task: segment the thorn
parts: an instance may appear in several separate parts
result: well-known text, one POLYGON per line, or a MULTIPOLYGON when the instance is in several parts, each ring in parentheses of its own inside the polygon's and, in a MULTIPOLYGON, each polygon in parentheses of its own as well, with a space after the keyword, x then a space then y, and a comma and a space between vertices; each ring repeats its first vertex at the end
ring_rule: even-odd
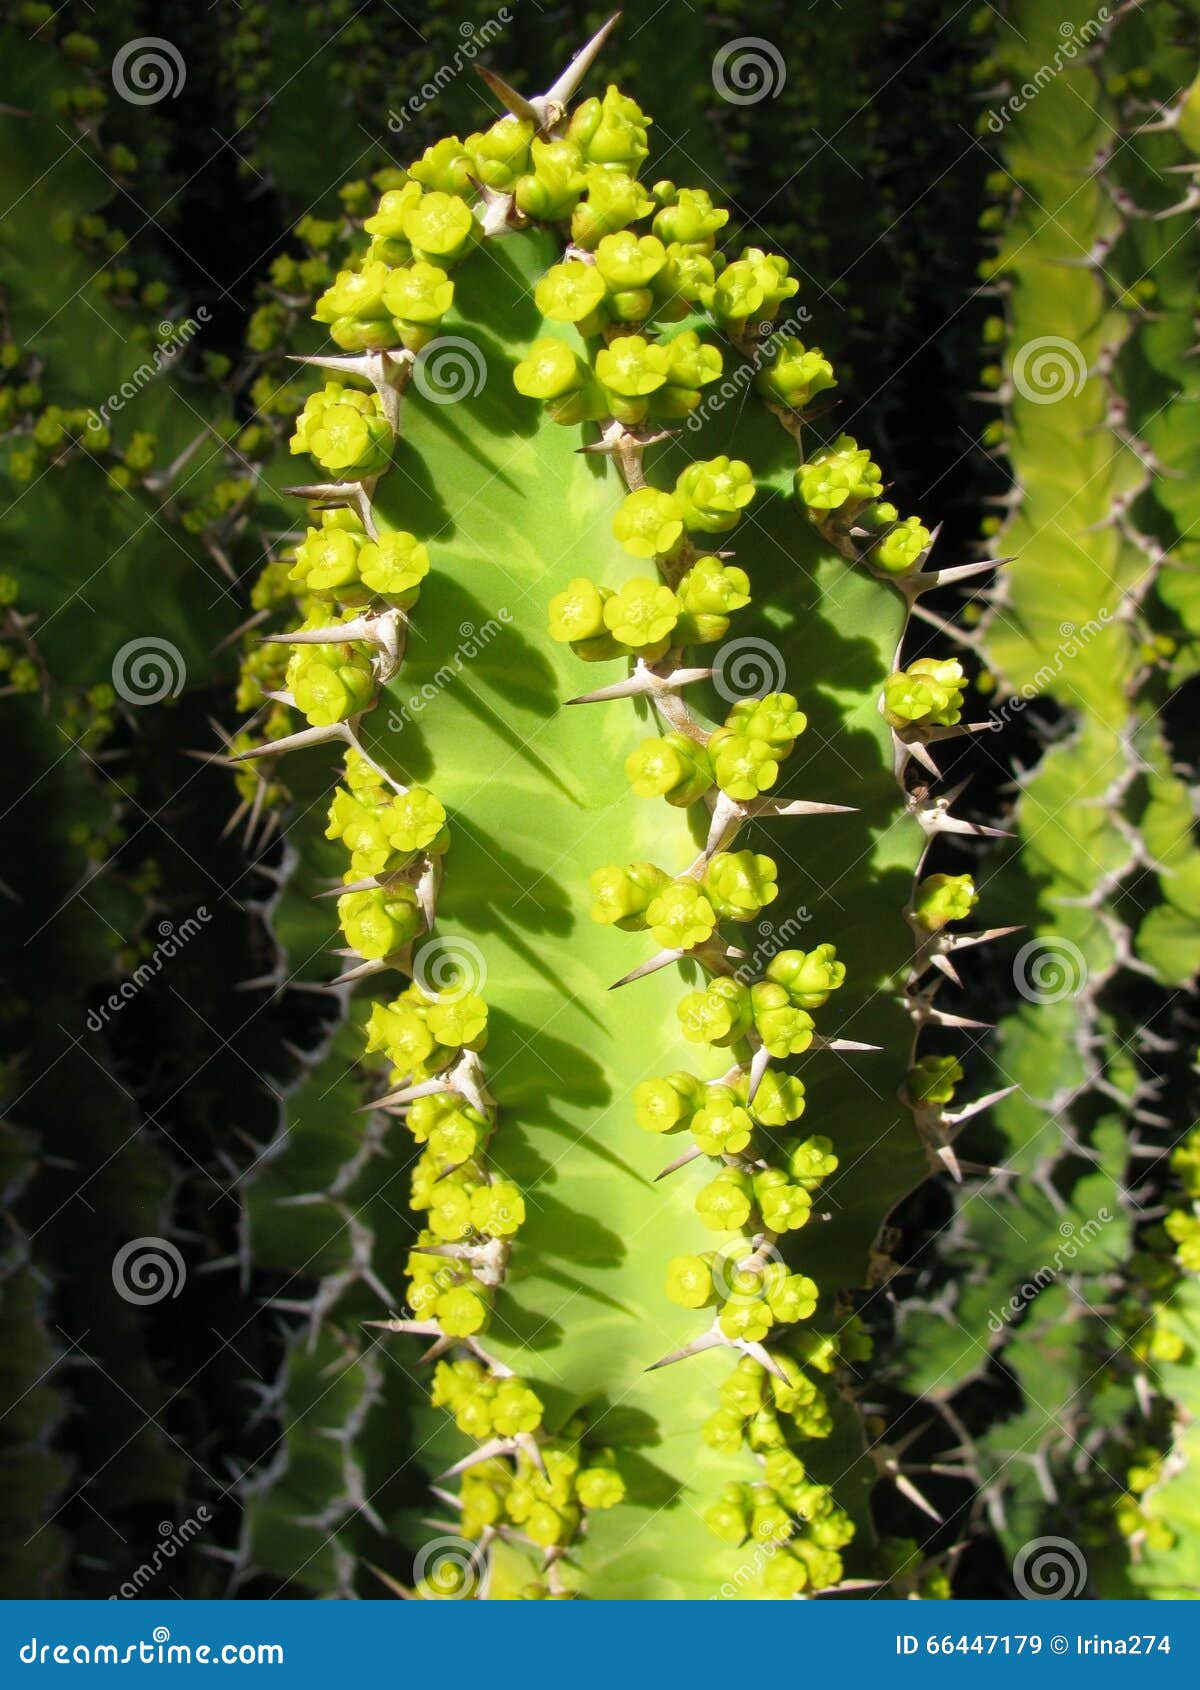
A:
POLYGON ((648 961, 640 965, 610 985, 607 990, 613 991, 679 961, 689 954, 685 950, 672 948, 660 951, 648 961))
POLYGON ((271 613, 269 608, 264 608, 254 613, 222 639, 213 649, 214 655, 226 649, 235 643, 245 634, 263 622, 271 613))
POLYGON ((945 955, 935 952, 928 957, 929 963, 961 990, 963 984, 962 980, 953 965, 945 955))
POLYGON ((325 508, 355 507, 370 538, 376 541, 380 538, 374 522, 371 499, 377 476, 367 481, 304 484, 281 489, 284 493, 301 498, 325 508))
MULTIPOLYGON (((436 1321, 407 1319, 393 1317, 386 1320, 370 1320, 363 1322, 365 1326, 393 1333, 400 1333, 408 1335, 433 1336, 440 1337, 444 1336, 436 1321)), ((277 1300, 273 1306, 283 1306, 277 1300)))
POLYGON ((380 351, 354 355, 289 355, 289 361, 335 370, 341 373, 358 375, 370 382, 381 400, 386 418, 394 432, 399 433, 402 390, 416 361, 416 355, 406 349, 394 351, 380 351))
POLYGON ((937 1147, 935 1153, 936 1160, 941 1162, 949 1172, 957 1183, 962 1184, 963 1180, 962 1170, 952 1146, 948 1144, 937 1147))
POLYGON ((752 1104, 771 1059, 770 1053, 764 1045, 760 1045, 753 1055, 749 1072, 747 1099, 747 1105, 752 1104))
POLYGON ((704 1153, 699 1148, 694 1146, 662 1170, 655 1177, 655 1184, 671 1174, 696 1159, 704 1153))
POLYGON ((828 1039, 814 1033, 807 1049, 815 1051, 852 1052, 877 1052, 884 1048, 873 1044, 841 1039, 828 1039))
POLYGON ((786 1386, 790 1386, 791 1381, 781 1367, 763 1344, 753 1341, 735 1340, 732 1346, 755 1361, 786 1386))
POLYGON ((955 950, 967 948, 1025 930, 1025 923, 988 929, 978 933, 966 933, 947 936, 943 939, 943 943, 948 949, 955 950))
POLYGON ((926 573, 916 577, 906 578, 918 594, 975 577, 1003 566, 1014 560, 1008 556, 1004 558, 988 559, 926 573))
POLYGON ((455 1477, 484 1461, 506 1456, 515 1458, 518 1451, 518 1439, 501 1437, 491 1439, 480 1445, 466 1456, 436 1476, 439 1481, 455 1477))
POLYGON ((496 73, 484 67, 477 67, 480 75, 509 111, 517 118, 534 123, 540 135, 552 135, 566 113, 566 108, 620 17, 619 11, 609 19, 573 58, 566 68, 544 94, 527 99, 496 73))
POLYGON ((951 622, 925 607, 915 603, 911 607, 911 615, 934 627, 946 638, 955 641, 965 648, 973 650, 978 646, 978 631, 961 629, 951 622))
POLYGON ((943 1114, 943 1122, 956 1127, 1019 1090, 1018 1084, 1011 1084, 974 1101, 956 1112, 943 1114))
POLYGON ((627 428, 618 423, 611 433, 607 432, 598 440, 586 443, 574 450, 581 455, 623 455, 628 452, 631 446, 640 452, 650 445, 659 444, 677 437, 680 430, 663 428, 653 431, 627 428))
POLYGON ((784 800, 768 798, 759 798, 745 803, 740 807, 746 816, 752 818, 775 818, 846 813, 857 813, 857 807, 800 800, 784 800))
POLYGON ((355 1113, 369 1113, 379 1108, 398 1106, 414 1101, 421 1097, 429 1096, 447 1089, 446 1083, 440 1076, 409 1086, 400 1088, 357 1109, 355 1113))
POLYGON ((419 1600, 415 1591, 404 1585, 392 1576, 370 1562, 364 1562, 368 1569, 387 1588, 395 1595, 406 1600, 419 1600))
POLYGON ((921 739, 906 740, 893 728, 893 739, 900 756, 899 766, 902 771, 906 759, 910 758, 915 761, 928 773, 936 779, 941 779, 941 770, 924 743, 921 739))
POLYGON ((336 976, 330 983, 333 987, 352 984, 397 965, 389 959, 368 959, 336 976))
POLYGON ((325 726, 309 727, 276 740, 234 754, 227 759, 231 763, 236 764, 274 755, 282 755, 291 751, 338 740, 346 741, 348 737, 347 726, 343 721, 325 726))
POLYGON ((533 103, 528 100, 496 73, 486 67, 478 66, 478 73, 511 114, 521 120, 533 123, 540 131, 543 126, 541 115, 533 103))
POLYGON ((712 668, 686 668, 676 670, 665 676, 660 676, 639 663, 638 668, 625 680, 567 700, 567 706, 600 702, 667 691, 678 691, 687 686, 709 678, 713 673, 712 668))
POLYGON ((991 1030, 995 1024, 943 1011, 929 1004, 922 1004, 917 1011, 917 1018, 923 1023, 931 1023, 953 1029, 972 1030, 991 1030))
POLYGON ((897 1472, 891 1475, 898 1491, 923 1512, 939 1524, 944 1524, 943 1517, 914 1484, 903 1473, 897 1472))
POLYGON ((719 1333, 710 1330, 681 1348, 668 1354, 645 1369, 648 1372, 657 1370, 712 1348, 724 1346, 727 1342, 719 1333))

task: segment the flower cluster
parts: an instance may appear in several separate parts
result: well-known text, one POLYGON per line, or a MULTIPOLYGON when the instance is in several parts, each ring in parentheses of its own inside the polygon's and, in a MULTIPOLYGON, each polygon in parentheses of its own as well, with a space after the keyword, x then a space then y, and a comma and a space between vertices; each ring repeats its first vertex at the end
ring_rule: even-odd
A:
POLYGON ((431 566, 426 547, 405 530, 386 531, 370 540, 358 514, 344 507, 321 512, 320 527, 310 527, 296 552, 289 576, 302 594, 356 608, 379 598, 396 607, 408 609, 418 600, 420 584, 431 566))
MULTIPOLYGON (((526 1449, 518 1449, 512 1464, 495 1458, 476 1464, 464 1474, 462 1484, 462 1529, 466 1537, 481 1537, 486 1530, 511 1522, 525 1538, 546 1551, 562 1549, 579 1530, 585 1510, 614 1508, 624 1497, 626 1488, 608 1449, 585 1450, 581 1442, 585 1430, 582 1420, 569 1422, 562 1436, 539 1442, 537 1461, 526 1449)), ((531 1586, 523 1595, 544 1596, 544 1586, 531 1586)))
POLYGON ((880 702, 880 712, 892 728, 901 733, 955 725, 960 721, 966 678, 962 665, 955 659, 922 658, 888 677, 884 684, 880 702))
POLYGON ((593 873, 589 881, 594 897, 592 919, 630 931, 649 930, 661 947, 689 950, 710 940, 720 919, 750 920, 777 897, 776 868, 772 858, 745 850, 718 853, 708 860, 699 879, 688 876, 673 878, 653 864, 609 865, 593 873))
MULTIPOLYGON (((791 1447, 782 1421, 790 1422, 791 1436, 812 1440, 829 1436, 833 1422, 821 1391, 792 1357, 774 1352, 773 1373, 748 1356, 741 1360, 720 1387, 721 1407, 704 1425, 704 1438, 717 1449, 733 1453, 744 1443, 762 1457, 762 1482, 729 1484, 705 1511, 706 1522, 718 1536, 737 1547, 750 1542, 770 1552, 764 1568, 764 1585, 769 1595, 783 1599, 838 1583, 843 1569, 839 1551, 853 1538, 853 1525, 836 1503, 830 1487, 813 1480, 791 1447)), ((833 1367, 833 1352, 826 1343, 822 1351, 815 1349, 805 1358, 821 1372, 833 1367)))

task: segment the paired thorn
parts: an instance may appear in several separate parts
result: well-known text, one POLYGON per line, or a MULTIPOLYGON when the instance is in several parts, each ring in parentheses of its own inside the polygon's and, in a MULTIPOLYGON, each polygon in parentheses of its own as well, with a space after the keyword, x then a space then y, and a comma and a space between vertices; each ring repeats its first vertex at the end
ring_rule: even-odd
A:
POLYGON ((565 69, 543 94, 527 98, 496 73, 484 67, 477 67, 479 74, 512 115, 524 121, 532 122, 541 136, 553 136, 566 114, 566 108, 622 15, 618 12, 613 14, 573 58, 565 69))
POLYGON ((290 361, 359 376, 370 382, 380 399, 386 419, 395 433, 399 433, 402 394, 415 364, 415 354, 405 349, 394 351, 379 351, 353 355, 289 355, 290 361))
POLYGON ((625 680, 567 700, 568 706, 608 701, 637 696, 676 692, 687 686, 710 678, 714 671, 710 668, 681 668, 661 676, 639 661, 635 671, 625 680))
POLYGON ((377 476, 366 480, 344 482, 304 484, 283 488, 284 493, 304 499, 323 508, 337 508, 350 507, 356 510, 369 537, 374 541, 379 541, 379 534, 375 525, 371 500, 377 476))

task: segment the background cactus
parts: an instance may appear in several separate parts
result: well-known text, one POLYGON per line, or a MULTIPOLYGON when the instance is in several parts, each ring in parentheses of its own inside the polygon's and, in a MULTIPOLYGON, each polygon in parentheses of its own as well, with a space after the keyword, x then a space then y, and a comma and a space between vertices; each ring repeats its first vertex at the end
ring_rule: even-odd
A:
MULTIPOLYGON (((988 331, 997 358, 988 375, 1005 408, 988 438, 1009 465, 1008 515, 987 545, 1013 557, 995 585, 977 646, 994 675, 1000 720, 1032 720, 1039 743, 1012 812, 1017 841, 980 879, 998 916, 1025 923, 1011 975, 1022 1000, 1003 1021, 995 1047, 997 1078, 1020 1088, 997 1107, 977 1154, 992 1167, 968 1186, 929 1285, 942 1284, 933 1303, 904 1312, 897 1345, 908 1384, 957 1405, 960 1455, 983 1487, 991 1521, 1011 1556, 1032 1539, 1064 1531, 1095 1557, 1099 1588, 1128 1593, 1156 1563, 1136 1501, 1120 1492, 1127 1466, 1151 1483, 1140 1422, 1152 1376, 1158 1272, 1134 1249, 1179 1130, 1173 1119, 1184 1100, 1175 996, 1198 966, 1191 803, 1178 764, 1170 694, 1191 669, 1192 638, 1174 606, 1187 602, 1188 544, 1176 476, 1191 442, 1189 346, 1195 335, 1194 235, 1172 168, 1191 159, 1178 117, 1196 53, 1192 7, 1128 9, 1114 22, 1034 4, 1013 6, 988 81, 980 133, 997 135, 1002 220, 996 256, 984 268, 1005 306, 988 331), (1131 1566, 1118 1573, 1107 1549, 1114 1514, 1129 1538, 1131 1566), (999 1418, 974 1388, 979 1380, 1004 1381, 999 1418), (1097 1462, 1080 1460, 1080 1440, 1092 1451, 1106 1432, 1111 1441, 1097 1462)), ((1190 1347, 1171 1354, 1169 1393, 1179 1391, 1190 1347)), ((1189 1289, 1176 1279, 1179 1323, 1186 1330, 1189 1289)))

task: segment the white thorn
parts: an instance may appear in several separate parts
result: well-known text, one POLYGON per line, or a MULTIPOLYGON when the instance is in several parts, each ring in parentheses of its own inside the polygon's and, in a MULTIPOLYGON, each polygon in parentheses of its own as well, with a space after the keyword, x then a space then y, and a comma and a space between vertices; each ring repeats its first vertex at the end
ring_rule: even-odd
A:
POLYGON ((614 700, 629 697, 675 691, 709 678, 714 672, 709 668, 688 668, 676 670, 665 676, 660 676, 639 663, 637 669, 625 680, 566 701, 569 706, 614 700))

